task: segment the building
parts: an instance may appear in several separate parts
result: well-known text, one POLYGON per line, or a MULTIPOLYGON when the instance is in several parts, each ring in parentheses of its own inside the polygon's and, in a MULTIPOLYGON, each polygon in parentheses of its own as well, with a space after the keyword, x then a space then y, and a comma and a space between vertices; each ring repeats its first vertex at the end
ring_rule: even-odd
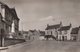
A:
POLYGON ((80 40, 79 36, 80 37, 79 31, 80 31, 80 29, 79 29, 80 27, 75 27, 76 28, 72 28, 71 33, 71 40, 76 40, 74 41, 79 40, 80 40))
POLYGON ((0 8, 1 12, 0 12, 2 16, 2 24, 3 28, 1 29, 3 29, 5 33, 5 37, 6 35, 8 38, 10 31, 11 33, 11 25, 13 20, 13 16, 11 11, 9 7, 5 4, 0 2, 0 8))
POLYGON ((71 38, 71 36, 72 24, 70 23, 71 24, 67 26, 63 26, 61 21, 60 24, 52 25, 47 25, 47 28, 45 30, 45 35, 51 35, 55 38, 54 39, 56 38, 56 40, 70 40, 71 38))
POLYGON ((29 29, 28 34, 30 38, 31 39, 38 40, 39 38, 40 33, 39 32, 38 30, 30 30, 29 29))
POLYGON ((11 33, 13 29, 13 25, 12 25, 14 22, 14 28, 15 30, 14 31, 15 33, 18 32, 19 26, 19 18, 17 16, 16 12, 14 8, 10 8, 5 4, 1 2, 0 3, 0 18, 1 16, 0 20, 1 18, 0 25, 1 26, 0 30, 3 29, 5 34, 5 37, 12 38, 12 37, 11 33))
POLYGON ((28 32, 29 31, 19 31, 18 38, 19 39, 28 39, 28 35, 29 37, 28 32))
POLYGON ((40 35, 39 36, 39 40, 45 40, 45 31, 41 31, 39 30, 40 35))
POLYGON ((47 25, 46 29, 45 30, 45 35, 51 35, 55 37, 56 39, 58 36, 58 29, 62 26, 62 22, 59 23, 61 24, 51 25, 47 25))
POLYGON ((45 36, 45 31, 39 31, 40 35, 41 36, 45 36))
POLYGON ((15 33, 16 36, 18 36, 19 30, 19 20, 20 20, 17 15, 15 8, 11 8, 11 9, 13 16, 13 20, 11 33, 15 33))
POLYGON ((69 26, 63 26, 58 29, 58 40, 70 40, 71 27, 71 23, 69 26))

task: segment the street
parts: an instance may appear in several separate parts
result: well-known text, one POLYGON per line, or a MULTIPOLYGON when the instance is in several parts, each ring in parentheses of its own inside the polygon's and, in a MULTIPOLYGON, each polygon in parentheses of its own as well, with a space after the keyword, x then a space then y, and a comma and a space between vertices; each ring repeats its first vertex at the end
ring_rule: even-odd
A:
MULTIPOLYGON (((34 41, 27 45, 27 43, 25 46, 21 47, 16 51, 19 52, 80 52, 80 46, 79 42, 70 42, 66 41, 68 42, 64 41, 66 42, 61 41, 49 40, 48 41, 44 40, 38 40, 34 41)), ((10 50, 12 51, 8 50, 10 52, 16 52, 15 49, 16 49, 15 47, 14 51, 10 50)))
POLYGON ((28 52, 79 52, 79 47, 80 49, 79 43, 77 46, 76 42, 64 42, 52 41, 38 41, 37 43, 30 45, 30 47, 25 51, 28 52))

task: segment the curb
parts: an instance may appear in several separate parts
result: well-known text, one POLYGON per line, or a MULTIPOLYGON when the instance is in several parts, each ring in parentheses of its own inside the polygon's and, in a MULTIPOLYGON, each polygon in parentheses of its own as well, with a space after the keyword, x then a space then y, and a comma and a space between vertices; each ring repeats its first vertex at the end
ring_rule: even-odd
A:
POLYGON ((13 45, 7 46, 9 48, 18 47, 28 45, 32 44, 30 43, 34 41, 32 40, 28 40, 28 41, 21 43, 13 45))

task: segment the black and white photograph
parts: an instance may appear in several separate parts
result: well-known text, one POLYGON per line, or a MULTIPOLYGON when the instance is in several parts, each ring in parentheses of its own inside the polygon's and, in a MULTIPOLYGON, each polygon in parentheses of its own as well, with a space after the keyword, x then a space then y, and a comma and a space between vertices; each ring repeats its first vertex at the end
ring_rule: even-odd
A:
POLYGON ((80 0, 0 0, 0 52, 80 52, 80 0))

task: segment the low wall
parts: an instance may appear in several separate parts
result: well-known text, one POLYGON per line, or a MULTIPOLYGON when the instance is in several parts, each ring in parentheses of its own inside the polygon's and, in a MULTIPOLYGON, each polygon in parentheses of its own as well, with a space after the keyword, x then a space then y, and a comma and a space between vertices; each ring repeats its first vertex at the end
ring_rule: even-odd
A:
POLYGON ((7 52, 25 52, 26 48, 27 50, 26 46, 28 46, 32 44, 33 42, 34 44, 33 40, 30 40, 26 41, 26 42, 14 45, 8 46, 7 52))
POLYGON ((5 38, 4 42, 5 44, 4 45, 6 46, 13 45, 24 42, 26 41, 23 39, 15 39, 9 38, 5 38))
POLYGON ((28 40, 25 42, 21 43, 13 45, 12 45, 5 47, 0 47, 0 52, 24 52, 26 50, 26 46, 30 45, 32 41, 33 43, 33 40, 28 40))
MULTIPOLYGON (((16 45, 15 44, 22 43, 26 41, 24 39, 13 39, 13 38, 6 38, 4 39, 4 46, 16 45)), ((0 42, 2 42, 0 41, 0 42)), ((1 43, 0 44, 1 45, 1 43)))

